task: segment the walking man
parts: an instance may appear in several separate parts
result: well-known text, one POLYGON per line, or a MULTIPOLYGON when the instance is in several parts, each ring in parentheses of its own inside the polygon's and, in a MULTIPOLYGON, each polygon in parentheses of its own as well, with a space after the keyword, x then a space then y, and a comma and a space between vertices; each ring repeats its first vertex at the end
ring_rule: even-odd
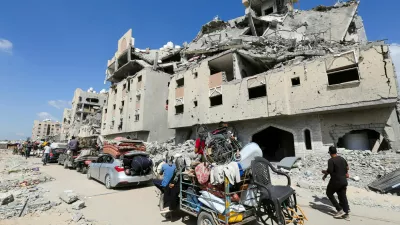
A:
POLYGON ((330 177, 330 180, 328 184, 326 192, 327 196, 332 203, 335 208, 336 208, 337 212, 334 216, 336 218, 349 218, 349 207, 346 193, 348 182, 347 184, 348 173, 349 167, 346 160, 340 156, 337 155, 337 151, 336 147, 332 146, 329 149, 329 153, 331 157, 328 161, 328 169, 321 172, 324 174, 323 179, 324 181, 329 173, 330 177), (338 203, 333 193, 337 193, 339 201, 338 203))
POLYGON ((26 146, 26 150, 25 155, 26 159, 29 158, 30 154, 31 151, 33 146, 31 142, 32 141, 28 141, 27 145, 26 146))
POLYGON ((50 143, 47 143, 45 147, 44 148, 43 161, 43 165, 46 165, 48 161, 50 152, 51 150, 50 143))

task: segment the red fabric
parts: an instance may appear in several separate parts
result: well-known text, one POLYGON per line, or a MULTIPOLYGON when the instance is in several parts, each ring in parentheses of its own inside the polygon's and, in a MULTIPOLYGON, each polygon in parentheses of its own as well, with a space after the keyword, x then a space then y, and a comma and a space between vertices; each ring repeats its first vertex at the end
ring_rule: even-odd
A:
POLYGON ((197 138, 195 144, 195 148, 199 149, 198 150, 197 154, 201 154, 202 155, 204 151, 205 145, 205 140, 201 140, 200 138, 197 138))

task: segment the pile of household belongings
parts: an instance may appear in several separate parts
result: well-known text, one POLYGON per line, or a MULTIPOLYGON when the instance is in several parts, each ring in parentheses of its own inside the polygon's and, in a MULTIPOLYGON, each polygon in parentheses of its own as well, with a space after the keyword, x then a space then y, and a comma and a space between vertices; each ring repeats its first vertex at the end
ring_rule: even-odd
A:
MULTIPOLYGON (((196 161, 192 162, 190 167, 186 167, 186 171, 182 173, 184 182, 192 182, 188 186, 184 193, 194 193, 192 194, 186 194, 186 198, 189 203, 190 209, 200 212, 200 206, 205 206, 219 213, 220 219, 224 220, 223 217, 225 210, 225 177, 229 182, 229 190, 231 202, 229 210, 229 215, 236 215, 240 214, 242 216, 233 216, 228 220, 231 222, 239 222, 243 220, 243 215, 247 208, 256 206, 256 201, 255 186, 250 184, 250 177, 249 173, 251 169, 251 162, 257 157, 262 157, 262 149, 255 143, 249 143, 236 153, 236 156, 231 158, 230 162, 226 162, 223 164, 217 164, 210 159, 204 157, 202 162, 196 161)), ((213 154, 209 154, 212 149, 209 149, 209 145, 206 145, 203 155, 211 158, 213 154)), ((175 162, 178 169, 179 167, 179 157, 175 162)), ((183 184, 182 189, 186 189, 183 184)))
POLYGON ((118 137, 111 140, 104 141, 103 152, 103 153, 112 155, 113 157, 118 158, 122 155, 123 155, 131 151, 146 151, 146 148, 143 142, 144 141, 137 140, 133 140, 120 137, 118 137))

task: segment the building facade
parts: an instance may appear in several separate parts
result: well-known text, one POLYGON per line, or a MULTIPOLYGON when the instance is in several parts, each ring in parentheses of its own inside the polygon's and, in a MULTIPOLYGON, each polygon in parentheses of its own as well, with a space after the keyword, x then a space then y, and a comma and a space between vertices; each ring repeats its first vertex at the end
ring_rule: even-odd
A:
POLYGON ((167 100, 170 75, 176 67, 176 62, 180 61, 179 49, 172 46, 166 46, 159 50, 142 50, 135 48, 131 29, 118 41, 118 49, 113 58, 108 61, 108 66, 106 74, 106 80, 111 82, 111 86, 109 90, 107 105, 103 110, 101 133, 105 138, 113 138, 119 136, 128 136, 146 141, 165 141, 174 136, 174 130, 168 129, 167 120, 167 112, 165 106, 167 100))
POLYGON ((34 124, 32 129, 32 133, 31 140, 33 141, 48 140, 52 140, 57 137, 61 132, 61 123, 57 121, 46 120, 40 121, 35 119, 34 124))
MULTIPOLYGON (((169 127, 176 130, 177 142, 182 142, 189 136, 194 137, 196 124, 206 124, 210 130, 220 121, 227 122, 237 130, 239 140, 244 144, 254 141, 259 144, 267 158, 271 160, 279 160, 284 157, 327 150, 332 145, 349 149, 374 151, 400 148, 400 129, 396 106, 398 95, 397 79, 388 46, 384 42, 367 43, 366 37, 361 18, 357 14, 358 2, 335 5, 332 9, 325 11, 319 9, 293 12, 289 6, 280 15, 274 5, 271 13, 255 12, 249 5, 246 9, 247 16, 226 22, 217 19, 205 25, 195 40, 182 51, 189 61, 180 66, 170 82, 168 119, 169 127), (332 27, 330 34, 323 33, 327 21, 334 21, 342 23, 332 27), (207 45, 201 44, 219 34, 220 37, 207 45), (226 41, 222 37, 228 37, 226 41)), ((281 1, 259 1, 264 3, 276 3, 281 1)))
POLYGON ((64 109, 63 121, 64 127, 62 133, 61 140, 69 140, 73 136, 80 137, 80 129, 82 125, 88 124, 87 119, 94 116, 99 113, 101 118, 101 114, 103 107, 107 102, 107 93, 97 93, 90 89, 88 91, 84 91, 79 88, 75 90, 73 99, 72 100, 72 109, 64 109))

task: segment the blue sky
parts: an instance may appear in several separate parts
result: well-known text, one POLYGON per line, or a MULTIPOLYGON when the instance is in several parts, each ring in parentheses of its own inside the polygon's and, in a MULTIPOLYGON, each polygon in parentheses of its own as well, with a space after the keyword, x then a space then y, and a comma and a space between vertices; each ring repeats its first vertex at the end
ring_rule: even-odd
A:
MULTIPOLYGON (((240 0, 214 0, 192 1, 177 0, 169 1, 154 0, 150 1, 124 0, 111 1, 97 0, 46 0, 30 1, 15 0, 11 1, 3 1, 0 8, 0 82, 2 86, 0 90, 0 139, 18 139, 30 136, 34 119, 52 118, 61 120, 63 109, 73 97, 73 91, 79 87, 85 90, 91 87, 98 91, 108 86, 103 84, 107 60, 111 58, 116 51, 118 39, 130 28, 132 28, 136 46, 142 48, 159 48, 170 41, 181 46, 184 41, 189 42, 195 37, 201 26, 217 15, 225 20, 244 15, 244 8, 240 0)), ((369 40, 387 39, 393 45, 392 54, 400 68, 400 47, 395 44, 400 42, 400 26, 396 23, 400 1, 396 0, 377 1, 373 0, 362 0, 359 11, 364 20, 369 40)), ((333 5, 337 0, 300 0, 300 9, 309 9, 318 4, 333 5)))

